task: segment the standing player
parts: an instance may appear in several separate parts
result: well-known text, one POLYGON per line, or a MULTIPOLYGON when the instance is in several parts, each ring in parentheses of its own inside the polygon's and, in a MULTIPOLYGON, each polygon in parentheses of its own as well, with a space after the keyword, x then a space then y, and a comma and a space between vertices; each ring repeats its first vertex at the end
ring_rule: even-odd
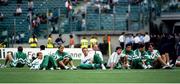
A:
POLYGON ((132 58, 134 55, 134 53, 132 49, 132 45, 130 44, 126 44, 126 48, 122 51, 121 56, 122 65, 125 66, 123 67, 129 69, 129 67, 132 63, 132 58))
POLYGON ((120 59, 121 55, 120 57, 122 50, 122 48, 120 47, 116 47, 116 51, 112 53, 113 54, 109 57, 108 61, 107 66, 110 67, 110 70, 114 70, 112 69, 116 67, 117 68, 119 68, 118 65, 119 61, 120 63, 120 59))
POLYGON ((27 56, 23 51, 23 47, 21 46, 19 46, 17 51, 13 56, 12 52, 8 52, 6 57, 5 58, 5 62, 4 67, 6 67, 7 63, 10 62, 10 66, 15 67, 22 67, 26 64, 30 64, 30 62, 27 57, 27 56))
POLYGON ((167 64, 166 64, 165 60, 167 59, 162 59, 161 55, 160 55, 159 51, 154 49, 154 44, 153 43, 149 43, 147 46, 148 49, 147 54, 148 54, 147 61, 148 66, 153 66, 153 68, 163 68, 163 69, 167 68, 171 68, 171 66, 167 64))
POLYGON ((56 51, 54 57, 58 63, 58 64, 61 68, 62 69, 67 69, 65 70, 69 69, 69 67, 65 65, 69 64, 71 67, 70 69, 75 70, 76 68, 74 65, 72 60, 73 60, 71 56, 71 55, 66 52, 64 52, 64 46, 62 45, 60 45, 58 49, 60 49, 56 51))

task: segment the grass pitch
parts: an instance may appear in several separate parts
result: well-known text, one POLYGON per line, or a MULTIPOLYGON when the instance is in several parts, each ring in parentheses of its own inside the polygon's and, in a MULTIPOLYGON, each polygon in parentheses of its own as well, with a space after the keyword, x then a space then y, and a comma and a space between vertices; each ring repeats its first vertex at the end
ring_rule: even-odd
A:
MULTIPOLYGON (((100 70, 52 70, 54 71, 48 70, 44 70, 46 71, 40 70, 29 70, 29 68, 25 67, 23 68, 0 68, 0 83, 179 83, 180 81, 180 68, 172 69, 165 69, 167 70, 161 69, 155 69, 147 70, 133 69, 127 70, 123 69, 119 70, 104 70, 106 71, 100 70)), ((76 62, 76 66, 77 64, 79 62, 76 62)))

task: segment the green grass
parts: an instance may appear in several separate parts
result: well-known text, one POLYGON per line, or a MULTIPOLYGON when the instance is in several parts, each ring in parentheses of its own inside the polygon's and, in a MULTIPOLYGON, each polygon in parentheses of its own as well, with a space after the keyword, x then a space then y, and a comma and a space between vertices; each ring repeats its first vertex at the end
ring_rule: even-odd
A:
MULTIPOLYGON (((102 71, 104 70, 52 70, 54 71, 48 70, 45 71, 41 70, 28 70, 30 69, 26 67, 24 68, 0 68, 0 83, 45 83, 43 82, 50 83, 132 83, 136 82, 141 83, 176 83, 180 82, 180 68, 178 68, 170 70, 157 69, 147 70, 134 70, 136 69, 130 70, 123 70, 125 69, 119 70, 114 70, 112 71, 108 70, 102 71)), ((74 62, 77 63, 79 62, 74 62)))

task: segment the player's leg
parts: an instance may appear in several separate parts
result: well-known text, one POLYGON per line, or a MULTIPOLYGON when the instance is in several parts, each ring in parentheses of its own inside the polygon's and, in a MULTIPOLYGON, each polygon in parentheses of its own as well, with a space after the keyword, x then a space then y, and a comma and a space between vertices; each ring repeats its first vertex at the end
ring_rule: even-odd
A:
POLYGON ((47 69, 49 61, 49 56, 44 56, 43 62, 42 62, 40 67, 42 68, 39 68, 44 70, 47 69))
POLYGON ((49 60, 51 63, 53 68, 56 69, 57 69, 57 64, 55 60, 52 56, 49 56, 49 60))
POLYGON ((153 59, 149 59, 147 58, 145 62, 147 66, 148 69, 152 68, 152 64, 154 60, 153 59))
POLYGON ((137 69, 142 68, 142 63, 141 59, 134 59, 132 60, 132 64, 131 68, 137 69))
POLYGON ((170 65, 170 62, 169 64, 170 60, 169 57, 169 53, 165 53, 166 61, 167 65, 170 65))
POLYGON ((69 65, 70 65, 72 70, 78 69, 74 66, 74 65, 72 57, 69 57, 69 65))
POLYGON ((69 67, 64 64, 64 58, 63 57, 59 57, 61 58, 57 59, 57 63, 60 68, 63 69, 69 69, 69 67))
POLYGON ((105 70, 106 69, 101 58, 97 53, 95 56, 94 54, 93 62, 95 65, 98 64, 100 64, 102 69, 105 70))
POLYGON ((12 55, 11 54, 7 54, 7 56, 5 58, 5 62, 4 66, 6 66, 8 62, 12 62, 13 60, 12 55))

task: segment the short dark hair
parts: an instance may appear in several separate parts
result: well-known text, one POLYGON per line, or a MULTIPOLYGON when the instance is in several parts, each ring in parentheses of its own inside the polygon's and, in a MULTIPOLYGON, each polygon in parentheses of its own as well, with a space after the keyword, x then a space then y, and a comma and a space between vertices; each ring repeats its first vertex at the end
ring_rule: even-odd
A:
POLYGON ((125 45, 127 46, 125 47, 132 46, 130 43, 125 45))
POLYGON ((19 52, 22 52, 23 51, 23 47, 21 46, 19 46, 18 49, 19 52))
POLYGON ((144 43, 140 43, 138 47, 139 48, 144 48, 145 44, 144 46, 144 43))
POLYGON ((40 50, 45 50, 45 45, 41 45, 40 48, 40 50))
POLYGON ((59 34, 59 37, 63 36, 61 35, 63 34, 59 34))
POLYGON ((154 44, 152 43, 148 43, 147 48, 151 47, 150 46, 154 47, 154 44))
POLYGON ((73 35, 70 35, 70 38, 73 38, 73 35))
POLYGON ((119 46, 117 48, 116 46, 116 51, 119 49, 123 49, 119 46))

